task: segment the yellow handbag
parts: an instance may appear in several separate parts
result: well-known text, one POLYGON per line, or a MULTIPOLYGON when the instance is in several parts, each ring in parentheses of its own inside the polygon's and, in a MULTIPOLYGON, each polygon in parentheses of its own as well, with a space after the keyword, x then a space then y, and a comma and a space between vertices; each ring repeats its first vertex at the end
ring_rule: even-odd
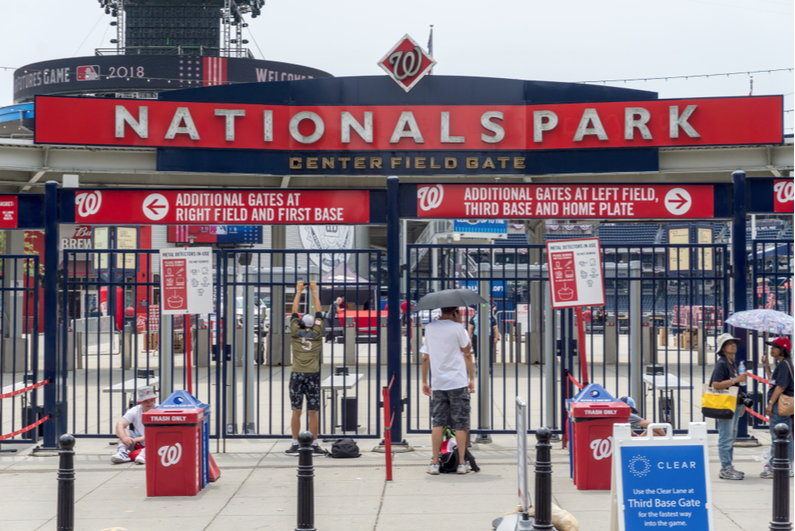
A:
POLYGON ((702 403, 702 413, 705 417, 724 420, 733 418, 737 402, 737 396, 738 388, 733 386, 726 389, 714 389, 711 384, 703 384, 702 403))

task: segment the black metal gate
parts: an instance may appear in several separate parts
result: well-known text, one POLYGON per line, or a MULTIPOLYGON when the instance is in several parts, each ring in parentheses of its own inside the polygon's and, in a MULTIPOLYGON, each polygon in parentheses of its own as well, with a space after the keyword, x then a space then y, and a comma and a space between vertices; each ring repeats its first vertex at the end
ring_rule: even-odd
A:
MULTIPOLYGON (((747 302, 747 309, 767 309, 780 311, 789 315, 793 315, 793 274, 795 274, 793 246, 792 240, 758 240, 751 240, 751 252, 749 256, 750 284, 747 302)), ((772 338, 770 334, 753 331, 749 336, 748 369, 760 377, 766 378, 761 362, 762 357, 766 350, 765 342, 772 338)), ((754 410, 764 417, 768 397, 769 387, 754 379, 749 381, 748 390, 755 403, 754 410)), ((768 430, 768 424, 749 414, 749 422, 756 429, 768 430)))
MULTIPOLYGON (((701 384, 709 378, 714 360, 715 337, 721 333, 728 309, 728 251, 725 245, 675 245, 629 246, 602 246, 602 262, 606 301, 605 307, 584 308, 585 345, 590 381, 601 385, 616 397, 632 396, 647 420, 672 423, 676 430, 686 430, 689 420, 703 421, 697 401, 701 394, 701 384)), ((515 395, 526 397, 530 432, 543 425, 562 433, 564 400, 577 393, 574 381, 583 382, 576 319, 572 310, 552 310, 549 304, 545 246, 537 245, 507 246, 409 245, 406 271, 408 298, 415 302, 428 292, 451 288, 471 288, 487 298, 496 333, 491 329, 488 357, 476 356, 478 375, 472 415, 472 434, 513 433, 515 395)), ((407 431, 422 434, 430 430, 429 400, 421 394, 421 360, 419 353, 424 325, 437 315, 428 311, 413 315, 404 338, 407 361, 407 431)), ((480 309, 469 308, 466 325, 474 337, 480 309)))
MULTIPOLYGON (((0 289, 0 372, 0 435, 12 434, 40 419, 42 414, 41 401, 42 389, 22 390, 37 385, 43 366, 43 357, 41 353, 43 341, 39 333, 39 295, 41 288, 40 262, 38 255, 0 255, 0 271, 2 282, 0 289)), ((42 428, 37 428, 2 440, 2 444, 11 443, 28 443, 32 440, 37 440, 42 428)))
POLYGON ((222 372, 223 391, 221 413, 225 438, 252 437, 283 437, 290 434, 291 407, 289 393, 292 352, 290 330, 290 317, 298 280, 317 283, 321 308, 313 308, 309 288, 299 295, 299 313, 323 312, 325 338, 321 360, 321 410, 319 414, 320 432, 323 437, 380 437, 379 394, 381 387, 381 362, 385 363, 386 315, 381 309, 381 252, 373 250, 325 251, 291 250, 232 250, 223 253, 223 295, 226 305, 222 310, 224 325, 222 331, 225 354, 222 372), (340 296, 344 305, 338 309, 331 309, 340 296))

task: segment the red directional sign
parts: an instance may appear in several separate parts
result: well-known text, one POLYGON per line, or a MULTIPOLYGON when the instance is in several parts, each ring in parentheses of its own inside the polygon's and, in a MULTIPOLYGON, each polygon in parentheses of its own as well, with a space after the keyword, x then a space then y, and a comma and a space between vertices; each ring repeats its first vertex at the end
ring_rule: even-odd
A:
POLYGON ((0 195, 0 228, 7 229, 18 228, 18 200, 17 196, 9 195, 0 195))
POLYGON ((678 218, 682 219, 709 218, 714 217, 714 191, 712 185, 589 185, 585 184, 567 185, 495 185, 435 184, 431 185, 419 185, 417 191, 417 215, 421 218, 529 219, 534 218, 600 218, 619 219, 678 218))
POLYGON ((370 203, 369 190, 296 190, 186 191, 162 190, 157 192, 140 190, 86 190, 75 192, 75 222, 86 224, 112 223, 117 224, 188 224, 215 225, 304 224, 360 224, 370 222, 370 203))

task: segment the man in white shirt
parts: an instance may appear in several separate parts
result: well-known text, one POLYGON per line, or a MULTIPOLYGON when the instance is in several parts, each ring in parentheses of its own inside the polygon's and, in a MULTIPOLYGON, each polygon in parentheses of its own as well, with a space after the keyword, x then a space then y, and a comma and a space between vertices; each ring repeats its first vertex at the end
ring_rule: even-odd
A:
POLYGON ((112 463, 117 464, 134 461, 138 464, 145 465, 145 436, 142 418, 143 413, 152 409, 156 404, 157 396, 154 391, 153 387, 148 386, 138 389, 138 405, 130 408, 116 424, 115 432, 119 439, 117 451, 111 458, 112 463))
POLYGON ((432 432, 432 446, 433 456, 427 472, 432 475, 439 475, 439 454, 441 447, 444 426, 448 426, 454 430, 458 449, 459 461, 457 473, 466 474, 469 470, 465 460, 465 455, 468 444, 470 416, 470 395, 474 390, 474 376, 470 340, 466 328, 460 323, 460 313, 457 307, 442 308, 441 317, 426 326, 424 341, 420 351, 423 355, 422 372, 422 388, 424 395, 431 396, 432 432), (428 382, 428 370, 430 366, 432 376, 432 389, 428 382))

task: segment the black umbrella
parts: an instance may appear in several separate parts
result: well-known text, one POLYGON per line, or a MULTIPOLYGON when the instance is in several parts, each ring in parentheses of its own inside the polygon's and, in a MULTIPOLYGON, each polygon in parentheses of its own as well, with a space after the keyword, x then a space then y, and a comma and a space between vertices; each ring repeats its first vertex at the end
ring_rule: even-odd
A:
POLYGON ((467 306, 483 304, 489 303, 475 292, 468 289, 449 289, 431 293, 420 299, 413 311, 417 311, 430 310, 439 308, 467 306))

